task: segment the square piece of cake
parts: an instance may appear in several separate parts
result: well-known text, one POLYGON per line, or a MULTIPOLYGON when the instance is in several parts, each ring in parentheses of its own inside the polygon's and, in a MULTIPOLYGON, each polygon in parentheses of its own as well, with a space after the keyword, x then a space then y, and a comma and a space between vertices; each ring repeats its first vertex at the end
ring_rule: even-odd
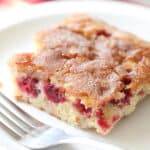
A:
POLYGON ((9 63, 13 78, 15 89, 15 95, 17 99, 31 104, 71 124, 84 128, 94 128, 98 132, 102 134, 107 134, 120 119, 125 116, 134 111, 137 103, 150 93, 150 43, 142 40, 134 35, 120 30, 102 21, 94 19, 84 14, 76 14, 69 17, 60 25, 53 27, 46 31, 39 32, 36 37, 36 51, 32 53, 17 54, 11 58, 9 63))

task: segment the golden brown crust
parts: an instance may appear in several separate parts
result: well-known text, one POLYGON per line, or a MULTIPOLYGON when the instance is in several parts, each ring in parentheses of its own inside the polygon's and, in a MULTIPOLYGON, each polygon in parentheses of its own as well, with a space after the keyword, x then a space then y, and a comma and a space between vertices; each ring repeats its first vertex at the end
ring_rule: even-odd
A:
POLYGON ((33 76, 41 78, 50 78, 53 82, 58 84, 65 89, 66 93, 68 93, 77 97, 85 99, 89 98, 93 100, 91 103, 93 104, 102 102, 107 100, 116 99, 120 99, 125 96, 121 89, 128 88, 136 91, 140 87, 145 84, 150 84, 150 43, 145 42, 133 35, 119 30, 103 22, 98 21, 94 20, 89 17, 85 15, 78 15, 77 17, 73 16, 67 19, 64 23, 59 26, 48 31, 42 32, 38 35, 37 39, 37 43, 39 50, 34 58, 32 54, 25 54, 18 56, 14 57, 14 63, 18 71, 22 71, 33 76), (124 80, 127 78, 132 81, 127 86, 124 80))

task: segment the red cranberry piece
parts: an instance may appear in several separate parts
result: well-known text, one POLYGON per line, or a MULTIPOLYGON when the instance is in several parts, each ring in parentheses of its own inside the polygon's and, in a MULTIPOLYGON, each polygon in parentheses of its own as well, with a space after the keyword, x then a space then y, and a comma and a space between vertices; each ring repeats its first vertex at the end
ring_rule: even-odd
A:
POLYGON ((112 99, 111 101, 110 99, 110 103, 114 105, 118 105, 120 102, 120 101, 116 99, 112 99))
POLYGON ((105 131, 110 128, 110 125, 107 121, 104 116, 104 114, 102 110, 103 109, 99 109, 99 110, 96 114, 96 115, 98 118, 98 125, 105 131))
POLYGON ((124 89, 121 91, 125 94, 125 98, 124 98, 120 101, 125 104, 128 104, 129 106, 130 102, 130 97, 132 96, 131 91, 130 89, 124 89))
POLYGON ((100 117, 104 116, 104 114, 102 110, 103 109, 99 109, 96 113, 96 116, 102 118, 100 117))
POLYGON ((131 90, 129 89, 124 89, 120 91, 123 92, 125 95, 125 97, 119 100, 118 107, 121 108, 122 108, 126 105, 130 105, 130 98, 132 95, 131 90))
POLYGON ((89 107, 86 108, 84 104, 82 104, 80 99, 77 99, 73 104, 74 107, 82 114, 88 115, 86 116, 89 117, 91 116, 92 109, 89 107))
POLYGON ((110 128, 110 126, 107 121, 103 118, 102 118, 98 120, 98 123, 104 131, 110 128))
POLYGON ((114 115, 112 118, 112 123, 113 123, 119 120, 120 116, 118 115, 114 115))
POLYGON ((56 87, 52 84, 49 82, 44 82, 43 85, 43 89, 45 94, 48 99, 49 100, 55 103, 58 103, 66 101, 65 95, 60 88, 56 87))
POLYGON ((32 78, 28 76, 28 77, 17 78, 17 81, 18 85, 22 91, 26 93, 32 97, 37 97, 38 95, 38 89, 36 87, 37 82, 38 84, 38 80, 34 78, 32 78))
POLYGON ((104 30, 101 30, 97 32, 97 36, 101 36, 110 37, 111 35, 111 34, 104 30))
POLYGON ((127 77, 124 77, 122 80, 122 82, 126 85, 130 84, 131 82, 131 78, 127 77))
POLYGON ((129 89, 124 89, 120 91, 123 92, 125 95, 125 97, 121 99, 114 99, 110 100, 110 103, 114 105, 117 105, 120 109, 124 107, 126 105, 130 105, 130 98, 132 95, 131 90, 129 89))
POLYGON ((143 96, 144 96, 145 92, 144 94, 144 90, 140 90, 138 93, 138 95, 143 96))
POLYGON ((115 106, 119 106, 117 107, 121 108, 123 107, 123 104, 121 100, 113 99, 112 100, 111 99, 109 103, 115 106))
POLYGON ((49 1, 47 0, 25 0, 26 2, 33 3, 37 3, 49 1))

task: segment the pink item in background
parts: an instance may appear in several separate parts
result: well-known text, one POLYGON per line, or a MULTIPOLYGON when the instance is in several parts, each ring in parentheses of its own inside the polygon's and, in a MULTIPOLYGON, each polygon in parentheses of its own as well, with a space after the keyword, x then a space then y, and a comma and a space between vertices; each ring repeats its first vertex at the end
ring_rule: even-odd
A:
POLYGON ((0 0, 0 6, 3 5, 7 5, 11 3, 11 0, 0 0))
MULTIPOLYGON (((52 0, 0 0, 0 6, 11 6, 9 5, 13 6, 16 5, 31 4, 42 3, 40 2, 54 1, 52 0)), ((150 0, 106 0, 109 1, 121 1, 126 2, 139 4, 147 6, 150 6, 150 0)), ((67 1, 92 1, 90 0, 66 0, 67 1)), ((95 0, 98 1, 102 1, 100 0, 95 0)), ((65 1, 65 0, 60 0, 63 1, 65 1)), ((59 1, 61 1, 59 0, 57 0, 59 1)))
POLYGON ((24 0, 25 2, 34 3, 38 3, 42 2, 51 1, 49 0, 24 0))
POLYGON ((0 0, 0 6, 13 6, 18 5, 29 4, 33 3, 31 4, 37 3, 49 1, 52 1, 50 0, 0 0))

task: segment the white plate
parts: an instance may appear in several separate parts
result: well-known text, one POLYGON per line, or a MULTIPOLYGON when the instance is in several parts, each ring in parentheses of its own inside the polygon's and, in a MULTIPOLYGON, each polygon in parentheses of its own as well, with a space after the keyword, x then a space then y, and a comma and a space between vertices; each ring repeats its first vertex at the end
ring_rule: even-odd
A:
MULTIPOLYGON (((38 31, 43 30, 48 28, 52 25, 56 24, 62 21, 66 16, 75 12, 85 12, 96 17, 104 20, 124 30, 129 31, 138 35, 146 40, 150 41, 150 19, 148 18, 150 15, 150 10, 147 8, 131 5, 125 3, 109 2, 72 2, 61 2, 57 3, 53 2, 54 3, 47 3, 31 7, 24 8, 10 11, 12 12, 4 15, 5 19, 1 25, 0 38, 0 77, 4 84, 4 89, 7 94, 11 92, 11 88, 9 82, 8 76, 9 72, 8 73, 6 62, 13 53, 20 52, 32 51, 34 49, 33 40, 34 34, 38 31)), ((139 104, 135 112, 131 115, 124 119, 114 128, 110 134, 104 137, 88 130, 81 130, 73 127, 48 115, 47 114, 36 109, 23 104, 20 105, 29 112, 32 112, 32 116, 39 116, 39 119, 43 121, 48 124, 63 128, 68 132, 75 134, 84 136, 85 135, 94 138, 98 140, 103 139, 107 141, 111 141, 112 143, 121 145, 124 147, 134 150, 145 150, 150 149, 150 118, 148 117, 150 114, 150 102, 148 99, 139 104)), ((3 139, 0 133, 0 139, 2 143, 7 143, 3 139)), ((0 17, 2 18, 3 14, 0 17)))

